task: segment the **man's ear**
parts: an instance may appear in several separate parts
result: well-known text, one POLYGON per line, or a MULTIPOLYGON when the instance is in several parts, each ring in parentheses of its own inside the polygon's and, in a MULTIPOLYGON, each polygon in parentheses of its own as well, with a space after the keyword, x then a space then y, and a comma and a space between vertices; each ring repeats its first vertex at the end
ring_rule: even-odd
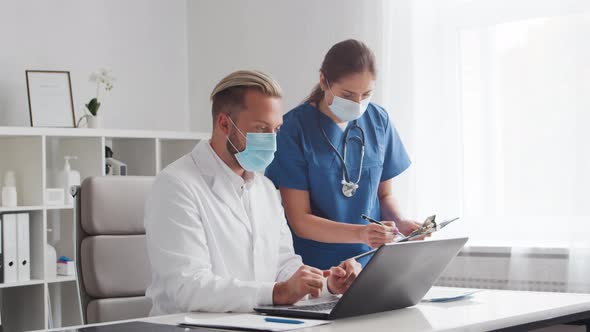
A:
POLYGON ((227 136, 229 136, 230 126, 231 128, 231 123, 229 120, 229 115, 226 113, 221 113, 217 116, 217 120, 216 122, 219 129, 227 136))

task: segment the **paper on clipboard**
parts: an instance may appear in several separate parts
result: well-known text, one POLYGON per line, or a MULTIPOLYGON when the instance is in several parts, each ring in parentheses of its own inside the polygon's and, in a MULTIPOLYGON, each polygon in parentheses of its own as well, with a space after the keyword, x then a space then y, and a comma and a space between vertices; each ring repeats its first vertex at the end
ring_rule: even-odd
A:
POLYGON ((435 219, 435 215, 427 218, 422 227, 413 232, 407 236, 394 241, 397 243, 402 242, 406 242, 415 238, 420 237, 431 234, 442 229, 454 221, 458 220, 459 217, 444 221, 440 223, 436 223, 435 219))
MULTIPOLYGON (((434 215, 427 218, 423 224, 423 226, 418 229, 405 237, 399 238, 394 240, 393 243, 400 243, 409 241, 416 238, 431 234, 445 227, 451 223, 459 219, 458 217, 444 221, 440 223, 435 223, 435 215, 434 215)), ((361 254, 350 258, 357 260, 360 258, 370 255, 376 252, 380 248, 376 248, 361 254)))

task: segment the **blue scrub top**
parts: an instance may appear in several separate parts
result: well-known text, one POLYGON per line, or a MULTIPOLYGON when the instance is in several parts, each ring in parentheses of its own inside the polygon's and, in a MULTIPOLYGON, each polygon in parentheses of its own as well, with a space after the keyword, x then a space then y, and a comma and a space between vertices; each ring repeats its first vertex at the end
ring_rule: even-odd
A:
MULTIPOLYGON (((378 187, 380 182, 388 180, 402 173, 411 163, 402 142, 386 111, 378 105, 371 103, 364 114, 357 121, 358 126, 362 128, 365 134, 365 152, 359 187, 353 197, 345 197, 342 193, 342 177, 343 171, 341 161, 322 135, 320 125, 336 149, 342 154, 344 131, 331 119, 309 103, 304 103, 284 115, 283 124, 277 138, 277 149, 274 160, 266 170, 266 176, 271 179, 277 188, 283 187, 309 191, 312 214, 335 221, 352 224, 368 224, 360 216, 364 214, 381 221, 380 205, 378 197, 378 187)), ((323 269, 338 265, 342 261, 371 249, 367 244, 334 244, 317 242, 299 237, 293 232, 294 246, 295 252, 301 256, 305 264, 323 269)), ((350 180, 356 182, 359 173, 361 146, 359 142, 351 137, 361 135, 357 127, 349 132, 346 159, 350 180)), ((364 267, 370 257, 358 260, 364 267)), ((350 121, 347 128, 354 124, 350 121)))

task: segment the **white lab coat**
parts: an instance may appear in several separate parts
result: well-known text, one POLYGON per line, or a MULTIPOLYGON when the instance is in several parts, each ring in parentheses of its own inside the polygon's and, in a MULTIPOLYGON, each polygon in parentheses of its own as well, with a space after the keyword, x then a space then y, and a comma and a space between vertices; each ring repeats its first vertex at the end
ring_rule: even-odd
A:
POLYGON ((230 170, 214 152, 208 141, 201 141, 192 151, 163 170, 157 177, 147 201, 144 220, 147 238, 147 246, 152 272, 152 282, 145 294, 154 302, 150 315, 156 315, 194 311, 226 312, 231 311, 251 311, 256 305, 272 305, 272 292, 275 282, 287 280, 302 264, 301 258, 294 253, 291 234, 286 222, 278 194, 272 183, 261 174, 256 174, 249 186, 250 210, 246 211, 243 202, 226 172, 230 170))

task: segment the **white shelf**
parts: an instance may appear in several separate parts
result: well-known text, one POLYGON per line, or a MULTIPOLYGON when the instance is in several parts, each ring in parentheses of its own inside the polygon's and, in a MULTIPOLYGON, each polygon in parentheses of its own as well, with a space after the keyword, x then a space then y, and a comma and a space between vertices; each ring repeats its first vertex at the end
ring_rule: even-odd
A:
POLYGON ((104 137, 127 138, 153 138, 179 140, 200 140, 210 138, 210 133, 200 132, 157 131, 137 130, 103 129, 73 128, 45 128, 23 127, 5 127, 0 126, 0 136, 43 136, 66 137, 104 137))
POLYGON ((43 210, 43 206, 18 206, 16 207, 0 207, 0 213, 20 212, 38 211, 43 210))
POLYGON ((76 281, 76 276, 62 276, 58 275, 55 279, 47 280, 47 283, 51 284, 52 283, 59 283, 63 282, 76 281))
POLYGON ((36 285, 40 285, 44 283, 44 281, 43 280, 33 279, 32 280, 19 282, 11 283, 0 283, 0 289, 5 288, 9 288, 27 286, 36 285))
POLYGON ((77 160, 71 162, 72 169, 80 171, 81 181, 90 176, 101 176, 105 174, 105 146, 111 147, 115 158, 127 164, 128 175, 155 176, 160 170, 192 150, 197 143, 210 137, 210 133, 103 129, 0 127, 0 155, 10 155, 12 158, 0 158, 0 179, 6 170, 16 170, 17 188, 20 206, 12 208, 0 208, 0 213, 30 213, 31 218, 30 227, 31 281, 4 284, 0 284, 2 292, 0 299, 1 317, 14 317, 1 324, 5 331, 35 330, 49 327, 47 317, 50 312, 59 319, 53 321, 62 327, 82 324, 78 291, 79 284, 76 276, 60 276, 49 278, 45 276, 45 264, 56 264, 46 261, 46 243, 52 243, 58 255, 77 259, 76 229, 74 208, 72 204, 44 205, 46 189, 60 187, 59 173, 63 168, 65 156, 78 156, 77 160))
POLYGON ((45 209, 46 208, 48 210, 62 210, 73 209, 73 205, 46 205, 45 209))

